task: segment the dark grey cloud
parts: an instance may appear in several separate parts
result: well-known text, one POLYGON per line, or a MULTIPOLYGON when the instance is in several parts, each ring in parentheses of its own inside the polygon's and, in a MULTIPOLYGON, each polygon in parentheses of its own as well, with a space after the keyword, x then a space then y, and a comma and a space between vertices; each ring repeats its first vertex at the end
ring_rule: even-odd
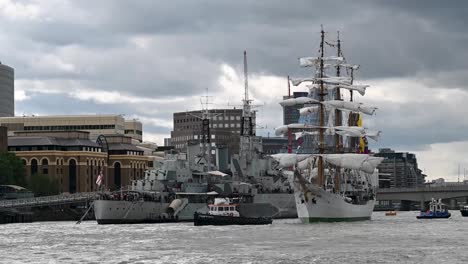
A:
MULTIPOLYGON (((262 72, 283 76, 288 74, 300 76, 302 72, 297 66, 297 56, 314 55, 318 47, 320 24, 324 24, 330 39, 335 39, 336 31, 341 30, 345 53, 352 62, 364 65, 360 75, 365 78, 400 77, 410 76, 420 73, 433 73, 467 68, 468 51, 464 48, 468 34, 459 25, 467 20, 463 14, 467 4, 443 5, 435 1, 426 1, 413 4, 400 1, 390 5, 384 1, 330 1, 324 2, 302 1, 177 1, 165 2, 143 1, 79 1, 71 2, 77 13, 83 13, 81 21, 67 20, 65 16, 55 20, 27 23, 10 22, 7 33, 13 34, 17 32, 28 41, 41 43, 44 47, 36 52, 56 52, 59 47, 75 45, 92 51, 81 58, 69 58, 71 63, 83 68, 94 64, 99 65, 89 72, 80 72, 73 78, 94 80, 128 76, 128 83, 120 79, 116 80, 120 85, 112 84, 113 89, 129 90, 137 93, 154 89, 153 83, 160 89, 177 86, 181 89, 168 89, 169 93, 179 91, 185 94, 190 91, 183 87, 193 86, 192 93, 199 93, 216 75, 215 69, 207 64, 224 62, 234 65, 241 65, 240 55, 243 49, 249 49, 251 72, 262 72), (141 35, 157 38, 149 53, 140 53, 128 44, 129 38, 141 35), (171 59, 176 61, 178 57, 188 57, 186 64, 168 63, 171 59), (180 72, 179 80, 165 78, 167 73, 180 72), (453 23, 452 31, 443 31, 453 23), (152 74, 140 68, 154 69, 152 74), (108 63, 110 57, 116 63, 108 63), (185 81, 183 75, 191 75, 185 81), (166 65, 156 65, 162 61, 166 65)), ((33 70, 18 68, 20 78, 24 69, 26 77, 57 78, 57 73, 39 73, 33 70)), ((98 89, 110 89, 99 84, 98 89)), ((65 78, 74 77, 64 73, 65 78)))
MULTIPOLYGON (((242 72, 242 50, 247 49, 249 56, 249 72, 255 74, 305 76, 308 71, 297 66, 297 57, 317 55, 320 25, 324 24, 328 40, 334 40, 339 29, 345 55, 350 62, 363 65, 356 77, 360 79, 399 78, 413 78, 433 88, 465 88, 467 83, 468 59, 468 34, 466 30, 468 2, 458 1, 445 2, 435 1, 306 1, 146 1, 84 0, 52 5, 45 1, 37 2, 43 6, 44 17, 40 19, 16 19, 0 16, 0 61, 15 67, 17 79, 42 81, 46 83, 63 81, 64 85, 71 80, 89 89, 101 91, 117 91, 133 96, 148 98, 167 98, 203 95, 208 87, 212 93, 221 90, 217 81, 221 73, 219 66, 225 62, 242 72)), ((415 147, 437 142, 447 142, 465 138, 459 130, 466 129, 465 124, 452 131, 436 130, 434 123, 455 127, 456 120, 448 117, 454 112, 447 112, 434 122, 435 113, 417 127, 412 127, 408 120, 426 115, 428 111, 421 111, 412 104, 402 104, 396 108, 390 105, 382 108, 381 118, 385 120, 403 120, 390 126, 388 122, 374 123, 383 129, 386 136, 382 141, 384 145, 406 144, 415 147)), ((19 112, 67 114, 87 112, 104 113, 125 113, 164 120, 172 119, 172 112, 196 107, 176 104, 172 108, 140 109, 137 104, 101 104, 94 101, 81 101, 66 94, 44 95, 35 93, 30 100, 16 103, 19 112), (55 100, 43 103, 50 95, 55 100)), ((167 128, 150 123, 147 127, 153 133, 168 133, 167 128)), ((432 101, 420 107, 444 112, 444 106, 432 107, 432 101)), ((265 116, 275 108, 280 106, 265 106, 265 116)), ((75 86, 67 86, 65 90, 79 89, 75 86)), ((327 52, 335 52, 328 47, 327 52)))

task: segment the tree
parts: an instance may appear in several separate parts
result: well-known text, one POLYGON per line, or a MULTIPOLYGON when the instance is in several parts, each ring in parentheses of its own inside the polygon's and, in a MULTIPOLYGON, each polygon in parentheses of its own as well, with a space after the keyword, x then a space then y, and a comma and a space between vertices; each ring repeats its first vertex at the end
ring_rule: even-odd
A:
POLYGON ((28 187, 35 195, 36 196, 41 196, 54 195, 59 194, 59 183, 57 179, 53 178, 50 175, 39 174, 31 176, 28 187))
POLYGON ((0 184, 8 184, 21 186, 26 187, 25 167, 22 160, 13 153, 11 152, 0 152, 0 184))

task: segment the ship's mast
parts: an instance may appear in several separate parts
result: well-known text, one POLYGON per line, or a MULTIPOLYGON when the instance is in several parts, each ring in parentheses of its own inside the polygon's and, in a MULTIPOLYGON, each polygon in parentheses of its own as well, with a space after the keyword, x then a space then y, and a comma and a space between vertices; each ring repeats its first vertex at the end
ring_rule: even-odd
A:
MULTIPOLYGON (((289 127, 288 132, 288 144, 287 153, 292 153, 292 131, 289 127)), ((287 76, 288 88, 288 99, 291 98, 290 80, 289 74, 288 76, 287 76)))
POLYGON ((211 143, 210 122, 210 114, 208 108, 208 95, 206 98, 206 107, 202 111, 202 147, 203 155, 206 159, 207 163, 207 172, 211 171, 211 143))
MULTIPOLYGON (((320 53, 321 51, 320 58, 320 86, 319 101, 322 102, 324 101, 324 84, 323 80, 324 74, 324 60, 323 62, 324 54, 324 33, 323 26, 321 26, 321 34, 320 53)), ((324 124, 324 108, 323 104, 320 104, 319 127, 320 125, 319 134, 319 153, 322 154, 324 153, 324 128, 323 130, 324 124)), ((324 185, 323 157, 319 156, 318 165, 318 185, 320 186, 324 185)))
MULTIPOLYGON (((335 171, 334 183, 335 189, 335 190, 339 192, 340 190, 340 177, 339 168, 337 167, 335 171)), ((336 109, 335 112, 335 126, 341 126, 342 122, 342 115, 340 110, 336 109)), ((341 153, 340 135, 336 133, 335 138, 335 143, 336 151, 337 153, 341 153)), ((341 57, 341 43, 339 34, 339 30, 337 33, 337 57, 341 57)), ((336 88, 336 92, 335 99, 337 100, 341 100, 341 97, 340 88, 336 88)), ((336 73, 337 77, 340 77, 340 64, 336 64, 336 73)))
POLYGON ((249 102, 248 93, 248 74, 247 57, 246 51, 244 49, 244 82, 245 94, 244 98, 245 102, 249 102))
MULTIPOLYGON (((335 126, 341 126, 342 124, 342 118, 341 111, 337 109, 335 111, 335 126)), ((341 152, 340 136, 341 135, 337 134, 335 136, 335 140, 336 152, 339 153, 341 152)), ((341 57, 341 43, 339 35, 339 30, 337 33, 337 57, 341 57)), ((340 88, 336 88, 335 100, 341 100, 341 95, 340 88)), ((336 64, 336 76, 340 78, 340 64, 336 64)))
MULTIPOLYGON (((358 121, 359 115, 352 112, 349 113, 348 122, 348 126, 356 126, 358 121)), ((352 152, 356 152, 356 144, 358 141, 354 138, 350 138, 349 141, 349 150, 352 152)), ((351 74, 351 79, 350 84, 353 85, 354 75, 354 67, 351 67, 350 72, 351 70, 350 76, 351 74)), ((353 99, 353 90, 350 90, 350 100, 352 103, 353 99)))
POLYGON ((251 108, 251 100, 249 99, 248 82, 248 73, 247 58, 247 54, 245 50, 244 53, 244 88, 245 90, 243 104, 243 109, 241 126, 241 136, 253 136, 255 135, 254 131, 253 116, 251 108))

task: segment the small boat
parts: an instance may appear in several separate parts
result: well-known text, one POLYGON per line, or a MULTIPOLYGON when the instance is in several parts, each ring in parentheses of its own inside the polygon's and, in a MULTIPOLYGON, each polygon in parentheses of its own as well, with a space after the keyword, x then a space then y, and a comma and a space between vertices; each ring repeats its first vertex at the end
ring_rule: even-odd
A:
POLYGON ((396 211, 388 211, 384 214, 387 216, 396 216, 397 212, 396 214, 396 211))
POLYGON ((419 216, 417 216, 417 219, 424 219, 443 218, 448 218, 452 215, 451 214, 447 209, 445 205, 441 202, 440 198, 438 201, 433 198, 432 197, 432 201, 430 203, 430 208, 429 210, 425 212, 421 212, 419 216))
POLYGON ((194 226, 213 225, 266 225, 272 223, 272 217, 244 217, 240 215, 239 211, 239 204, 233 202, 233 199, 225 198, 215 198, 214 204, 208 204, 208 212, 206 213, 194 212, 194 226))
POLYGON ((462 216, 464 217, 468 217, 468 206, 466 205, 464 206, 460 209, 460 211, 462 216))

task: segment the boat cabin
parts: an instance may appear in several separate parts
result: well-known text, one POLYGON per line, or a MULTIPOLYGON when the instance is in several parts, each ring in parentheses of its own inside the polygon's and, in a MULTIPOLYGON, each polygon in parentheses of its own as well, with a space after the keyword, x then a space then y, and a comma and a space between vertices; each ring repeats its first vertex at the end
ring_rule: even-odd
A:
POLYGON ((215 200, 214 204, 209 204, 208 207, 209 209, 208 214, 212 215, 223 216, 228 216, 239 217, 240 215, 238 209, 239 208, 239 204, 237 204, 233 203, 230 199, 226 198, 215 198, 215 200))

